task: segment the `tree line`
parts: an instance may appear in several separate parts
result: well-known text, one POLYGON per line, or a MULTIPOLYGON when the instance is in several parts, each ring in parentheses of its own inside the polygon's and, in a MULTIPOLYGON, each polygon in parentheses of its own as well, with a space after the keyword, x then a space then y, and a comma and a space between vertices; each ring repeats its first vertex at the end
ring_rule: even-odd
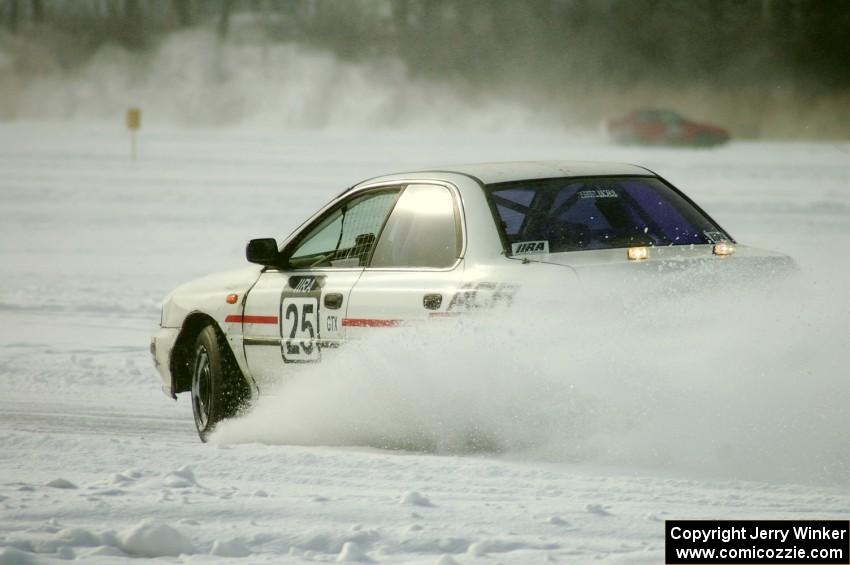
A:
POLYGON ((333 50, 340 56, 354 59, 393 56, 405 61, 413 73, 434 75, 521 95, 523 90, 570 91, 573 95, 592 84, 625 89, 637 82, 657 84, 666 88, 696 84, 711 88, 770 88, 790 81, 813 94, 850 89, 850 0, 277 0, 1 0, 0 25, 8 34, 43 25, 71 32, 91 46, 113 41, 134 49, 145 49, 169 31, 199 25, 214 27, 224 42, 228 40, 235 14, 253 14, 262 24, 260 33, 269 41, 297 41, 333 50))

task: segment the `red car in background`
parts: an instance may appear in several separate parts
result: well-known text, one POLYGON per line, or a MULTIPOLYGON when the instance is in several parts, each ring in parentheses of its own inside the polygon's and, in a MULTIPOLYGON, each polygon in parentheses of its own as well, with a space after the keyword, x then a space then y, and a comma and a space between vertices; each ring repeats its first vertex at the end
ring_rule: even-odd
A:
POLYGON ((729 134, 727 130, 717 126, 690 121, 674 111, 666 109, 644 108, 632 112, 623 118, 608 120, 604 126, 607 133, 615 142, 625 144, 660 145, 707 147, 721 144, 729 141, 729 134))

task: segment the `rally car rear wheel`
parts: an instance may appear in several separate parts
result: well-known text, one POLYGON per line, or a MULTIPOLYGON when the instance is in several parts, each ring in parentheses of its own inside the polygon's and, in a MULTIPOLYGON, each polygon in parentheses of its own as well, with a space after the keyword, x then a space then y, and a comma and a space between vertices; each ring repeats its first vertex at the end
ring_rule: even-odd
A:
POLYGON ((235 415, 249 397, 248 388, 225 340, 214 326, 206 326, 199 334, 196 341, 191 393, 194 418, 198 433, 202 441, 206 441, 216 424, 235 415))

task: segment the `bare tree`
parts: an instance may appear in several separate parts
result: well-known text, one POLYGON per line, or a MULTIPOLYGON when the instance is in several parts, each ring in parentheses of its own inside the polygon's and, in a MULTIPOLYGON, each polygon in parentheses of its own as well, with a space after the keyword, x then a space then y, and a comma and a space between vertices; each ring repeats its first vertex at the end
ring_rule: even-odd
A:
POLYGON ((192 7, 191 0, 172 0, 173 7, 178 19, 178 25, 181 27, 188 27, 192 25, 192 7))
POLYGON ((37 24, 43 23, 45 18, 44 5, 42 0, 31 0, 32 18, 33 22, 37 24))
POLYGON ((125 0, 122 28, 123 40, 130 46, 138 47, 142 45, 144 37, 143 18, 138 0, 125 0))
POLYGON ((224 38, 227 36, 229 29, 230 16, 232 7, 232 0, 223 0, 219 17, 218 32, 220 38, 224 38))
POLYGON ((18 0, 7 0, 9 7, 9 13, 7 22, 8 26, 10 32, 15 33, 17 32, 19 20, 19 4, 18 0))

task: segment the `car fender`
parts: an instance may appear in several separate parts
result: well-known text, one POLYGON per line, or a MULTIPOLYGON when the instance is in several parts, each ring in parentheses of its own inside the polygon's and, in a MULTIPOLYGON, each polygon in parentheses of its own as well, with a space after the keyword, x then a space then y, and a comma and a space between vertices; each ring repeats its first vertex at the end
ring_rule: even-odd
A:
POLYGON ((191 281, 180 286, 167 296, 162 306, 161 327, 179 329, 172 351, 168 354, 171 389, 175 393, 187 390, 185 367, 187 352, 194 342, 194 338, 207 321, 212 321, 224 335, 242 372, 250 382, 252 389, 256 388, 248 370, 243 348, 241 316, 246 295, 261 273, 262 267, 253 265, 243 268, 214 274, 191 281), (229 295, 236 295, 235 299, 228 300, 229 295))
POLYGON ((257 279, 262 269, 260 266, 253 265, 244 268, 217 273, 196 279, 179 286, 167 296, 162 305, 161 327, 181 328, 184 321, 191 312, 204 312, 222 325, 228 315, 241 313, 242 303, 247 292, 257 279), (226 301, 229 294, 237 294, 237 301, 232 304, 226 301))

